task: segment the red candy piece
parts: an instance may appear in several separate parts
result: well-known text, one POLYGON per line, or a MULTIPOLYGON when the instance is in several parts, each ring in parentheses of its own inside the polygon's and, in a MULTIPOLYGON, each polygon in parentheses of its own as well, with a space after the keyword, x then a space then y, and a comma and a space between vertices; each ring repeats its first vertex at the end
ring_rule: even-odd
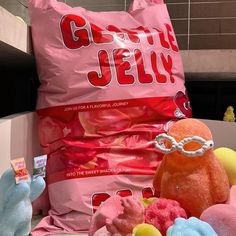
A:
POLYGON ((174 220, 178 217, 187 218, 187 215, 184 209, 180 206, 178 202, 174 200, 162 198, 159 198, 158 200, 148 206, 145 210, 145 223, 151 224, 155 226, 158 230, 159 229, 163 236, 164 235, 165 235, 167 230, 170 226, 174 224, 174 220))

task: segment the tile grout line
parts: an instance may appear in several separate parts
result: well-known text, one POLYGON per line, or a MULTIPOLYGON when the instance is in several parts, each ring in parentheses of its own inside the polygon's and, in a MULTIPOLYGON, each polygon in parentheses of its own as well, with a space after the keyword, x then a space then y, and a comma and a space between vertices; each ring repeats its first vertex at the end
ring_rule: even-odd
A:
MULTIPOLYGON (((199 2, 193 2, 190 4, 194 5, 209 4, 216 4, 231 3, 235 3, 235 0, 230 0, 232 1, 219 1, 207 2, 209 1, 203 2, 205 1, 199 2)), ((169 2, 171 3, 166 3, 166 5, 185 5, 189 3, 186 2, 169 2)))
POLYGON ((187 50, 191 49, 190 48, 190 31, 191 17, 191 0, 188 0, 188 31, 187 46, 187 50))
POLYGON ((236 35, 236 32, 228 32, 230 33, 224 32, 226 33, 194 33, 190 34, 184 33, 177 33, 176 36, 189 36, 187 35, 194 36, 223 36, 236 35))
POLYGON ((124 11, 127 11, 127 0, 124 0, 124 11))
MULTIPOLYGON (((236 16, 227 17, 223 16, 219 17, 192 17, 192 18, 190 17, 191 20, 222 20, 220 19, 225 20, 236 19, 236 16)), ((189 19, 185 17, 182 18, 171 18, 171 20, 180 21, 184 20, 185 21, 189 19)))

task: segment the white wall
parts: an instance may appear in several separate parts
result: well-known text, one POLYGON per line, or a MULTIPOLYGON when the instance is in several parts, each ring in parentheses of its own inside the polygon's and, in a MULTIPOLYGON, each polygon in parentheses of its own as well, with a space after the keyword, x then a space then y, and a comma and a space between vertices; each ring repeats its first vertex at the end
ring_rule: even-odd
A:
POLYGON ((36 122, 36 114, 33 112, 27 112, 29 113, 16 114, 5 118, 0 120, 0 176, 3 172, 3 171, 10 167, 10 160, 15 158, 24 157, 27 165, 27 168, 31 173, 33 165, 33 158, 38 155, 42 154, 38 139, 37 127, 36 122))

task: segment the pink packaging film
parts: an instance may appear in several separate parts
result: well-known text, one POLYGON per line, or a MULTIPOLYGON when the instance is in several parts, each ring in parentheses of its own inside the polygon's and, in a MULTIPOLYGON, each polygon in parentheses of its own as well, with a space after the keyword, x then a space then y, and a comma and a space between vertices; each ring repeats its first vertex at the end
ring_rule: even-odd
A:
POLYGON ((118 195, 125 196, 132 195, 140 198, 153 196, 152 179, 156 169, 162 159, 162 154, 155 149, 153 143, 155 136, 168 130, 172 123, 179 119, 191 117, 191 110, 184 83, 184 75, 181 57, 166 5, 161 0, 135 0, 131 5, 129 11, 93 12, 80 7, 72 8, 64 3, 53 0, 29 0, 29 8, 31 21, 34 51, 36 59, 38 72, 41 84, 38 91, 37 111, 39 119, 39 131, 40 143, 48 157, 46 177, 51 208, 48 215, 31 234, 35 236, 61 232, 74 233, 88 230, 91 216, 102 202, 111 196, 118 195))

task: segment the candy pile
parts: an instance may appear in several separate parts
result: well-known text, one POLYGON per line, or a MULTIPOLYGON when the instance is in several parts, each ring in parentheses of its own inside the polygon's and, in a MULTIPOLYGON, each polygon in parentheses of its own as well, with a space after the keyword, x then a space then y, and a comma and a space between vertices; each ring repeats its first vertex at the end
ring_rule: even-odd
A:
POLYGON ((126 197, 114 196, 105 201, 98 209, 92 218, 92 222, 89 233, 89 236, 131 236, 162 236, 166 235, 171 236, 183 235, 215 236, 217 235, 213 229, 209 224, 194 217, 187 218, 185 210, 181 208, 178 202, 174 200, 162 198, 157 199, 145 208, 141 204, 142 201, 134 197, 130 196, 126 197))
POLYGON ((153 184, 156 197, 148 199, 138 199, 132 196, 123 197, 117 196, 111 197, 101 204, 92 218, 89 236, 165 236, 236 236, 236 185, 233 185, 236 174, 235 165, 230 163, 236 162, 236 154, 233 150, 224 148, 213 150, 213 144, 212 135, 208 127, 203 123, 196 119, 184 119, 175 123, 169 130, 167 134, 162 134, 157 137, 155 143, 156 147, 165 154, 163 160, 154 177, 153 184), (224 156, 224 153, 231 153, 228 155, 224 156))

